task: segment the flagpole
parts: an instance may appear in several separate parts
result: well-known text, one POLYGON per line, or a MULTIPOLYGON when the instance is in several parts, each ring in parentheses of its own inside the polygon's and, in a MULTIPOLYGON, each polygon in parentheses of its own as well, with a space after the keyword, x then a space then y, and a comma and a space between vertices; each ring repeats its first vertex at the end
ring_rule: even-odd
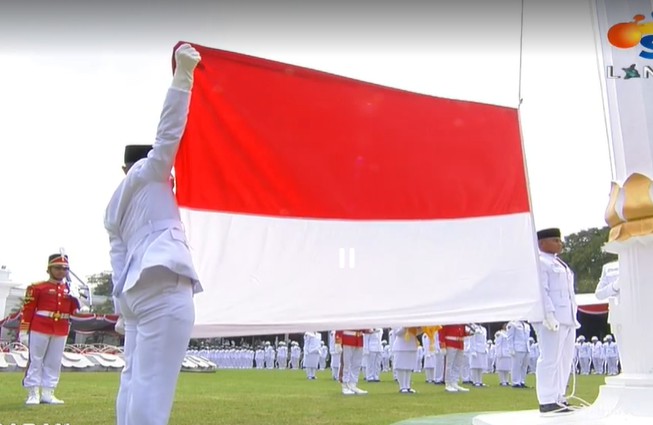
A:
MULTIPOLYGON (((517 115, 520 138, 523 162, 523 167, 525 175, 526 185, 529 207, 529 214, 532 228, 533 248, 533 259, 539 274, 539 251, 535 227, 535 221, 533 211, 533 205, 529 179, 528 163, 526 159, 523 127, 522 124, 522 111, 523 95, 522 90, 523 74, 524 39, 525 5, 525 0, 520 0, 520 19, 519 42, 518 80, 517 115)), ((543 307, 542 310, 537 312, 540 317, 534 317, 522 318, 531 321, 542 320, 544 317, 543 307)), ((539 288, 542 297, 542 288, 539 288)))

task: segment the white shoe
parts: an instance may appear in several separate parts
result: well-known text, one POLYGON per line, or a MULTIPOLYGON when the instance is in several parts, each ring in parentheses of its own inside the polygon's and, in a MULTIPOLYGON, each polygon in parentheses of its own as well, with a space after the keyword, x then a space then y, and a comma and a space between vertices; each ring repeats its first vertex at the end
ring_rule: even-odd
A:
POLYGON ((353 384, 350 384, 349 387, 350 390, 359 395, 368 394, 368 391, 364 390, 363 390, 359 388, 353 384))
POLYGON ((61 400, 54 396, 54 390, 52 389, 48 389, 44 388, 41 395, 40 402, 44 404, 64 404, 64 401, 61 400))
POLYGON ((27 405, 36 405, 40 404, 39 388, 37 387, 30 387, 32 388, 28 388, 28 397, 25 403, 27 405))
POLYGON ((456 389, 460 392, 469 392, 469 389, 466 388, 459 385, 460 384, 454 383, 456 384, 453 384, 456 389))
POLYGON ((342 384, 342 394, 345 395, 355 395, 356 393, 352 390, 351 390, 347 384, 342 384))
POLYGON ((446 385, 445 387, 445 391, 450 392, 458 392, 458 389, 455 387, 451 385, 446 385))

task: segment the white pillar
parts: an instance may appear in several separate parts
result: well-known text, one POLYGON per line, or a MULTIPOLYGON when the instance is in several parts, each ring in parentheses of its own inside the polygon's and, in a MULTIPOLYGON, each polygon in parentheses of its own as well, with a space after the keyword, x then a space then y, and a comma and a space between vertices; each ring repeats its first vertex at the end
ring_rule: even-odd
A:
POLYGON ((0 271, 0 320, 7 316, 6 307, 6 302, 9 295, 10 291, 15 284, 10 280, 10 271, 3 267, 0 271))

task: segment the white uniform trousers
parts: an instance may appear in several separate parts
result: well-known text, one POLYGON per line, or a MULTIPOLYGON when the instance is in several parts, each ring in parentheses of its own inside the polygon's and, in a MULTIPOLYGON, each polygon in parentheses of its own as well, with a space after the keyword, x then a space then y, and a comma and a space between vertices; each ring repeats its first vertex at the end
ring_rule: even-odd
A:
POLYGON ((388 353, 389 354, 384 354, 382 360, 382 369, 385 373, 386 372, 390 371, 390 354, 388 353))
POLYGON ((559 402, 563 400, 565 395, 567 384, 570 376, 575 347, 575 327, 567 325, 560 325, 559 330, 555 332, 547 329, 543 324, 539 323, 533 325, 537 335, 540 351, 536 373, 536 390, 539 404, 549 404, 559 402))
POLYGON ((580 374, 583 375, 589 375, 590 373, 591 359, 590 357, 581 357, 579 358, 580 370, 580 374))
POLYGON ((330 353, 330 364, 329 366, 331 370, 333 380, 339 380, 340 373, 341 353, 337 353, 333 352, 334 353, 330 353))
POLYGON ((277 359, 278 368, 281 369, 286 369, 287 367, 287 357, 283 356, 278 356, 277 359))
POLYGON ((463 381, 467 382, 471 381, 470 367, 471 363, 471 356, 469 352, 467 352, 463 351, 464 355, 464 357, 461 366, 461 370, 460 374, 463 381))
POLYGON ((463 350, 447 347, 446 351, 445 360, 445 373, 444 380, 447 385, 451 385, 458 384, 461 374, 463 363, 466 361, 463 350))
POLYGON ((535 373, 535 372, 537 368, 537 363, 538 357, 530 357, 529 360, 529 373, 535 373))
POLYGON ((67 336, 56 336, 33 331, 29 333, 29 361, 23 381, 24 388, 39 387, 54 389, 58 384, 60 375, 62 358, 67 338, 67 336))
POLYGON ((594 369, 594 373, 597 374, 604 374, 605 372, 605 359, 601 357, 597 356, 593 356, 592 359, 592 366, 594 369))
POLYGON ((363 355, 363 351, 362 347, 355 347, 343 345, 342 349, 341 366, 340 364, 341 382, 344 384, 352 384, 353 386, 357 386, 361 369, 363 355))
POLYGON ((618 366, 619 358, 617 357, 608 357, 606 358, 607 370, 607 374, 612 376, 618 374, 618 366))
POLYGON ((488 353, 476 353, 472 352, 471 355, 470 369, 470 373, 471 379, 474 384, 482 384, 483 373, 486 369, 488 360, 487 361, 488 353))
POLYGON ((444 382, 445 366, 445 355, 440 352, 439 352, 435 354, 435 367, 434 378, 436 382, 444 382))
POLYGON ((119 297, 120 308, 125 322, 125 344, 124 348, 125 364, 122 373, 116 405, 117 415, 117 425, 167 425, 171 412, 177 381, 193 327, 195 316, 192 285, 190 279, 178 275, 163 267, 157 267, 145 271, 137 284, 119 297))
POLYGON ((366 369, 366 380, 369 381, 380 380, 381 358, 381 352, 368 352, 367 362, 368 362, 366 369))
POLYGON ((514 355, 511 358, 511 377, 512 385, 525 384, 527 370, 528 368, 529 357, 528 352, 524 352, 516 351, 514 355))

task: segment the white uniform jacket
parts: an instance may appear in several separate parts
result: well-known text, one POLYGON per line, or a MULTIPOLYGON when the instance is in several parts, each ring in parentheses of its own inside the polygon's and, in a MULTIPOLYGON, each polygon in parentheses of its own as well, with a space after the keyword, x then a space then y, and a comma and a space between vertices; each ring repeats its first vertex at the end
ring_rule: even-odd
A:
POLYGON ((574 275, 570 268, 566 265, 553 254, 540 252, 540 281, 542 291, 544 306, 544 311, 547 313, 551 312, 561 325, 572 326, 576 328, 581 327, 576 318, 577 314, 577 306, 575 298, 574 281, 574 275))

